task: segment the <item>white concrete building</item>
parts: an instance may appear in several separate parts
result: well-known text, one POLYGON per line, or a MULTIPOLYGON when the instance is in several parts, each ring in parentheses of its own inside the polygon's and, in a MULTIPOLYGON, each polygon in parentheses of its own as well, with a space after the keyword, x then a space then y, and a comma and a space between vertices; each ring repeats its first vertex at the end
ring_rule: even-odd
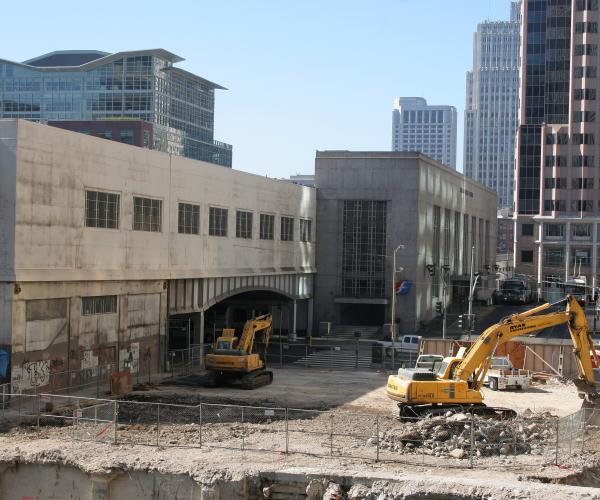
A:
POLYGON ((21 120, 0 120, 0 348, 11 354, 12 379, 26 389, 62 383, 50 375, 68 370, 90 369, 77 377, 93 376, 101 366, 130 367, 135 371, 156 370, 167 357, 167 317, 191 318, 195 328, 193 342, 201 342, 205 325, 211 330, 236 321, 240 311, 265 311, 281 302, 291 330, 311 329, 314 256, 315 189, 200 162, 21 120), (245 297, 246 307, 238 304, 245 297))
POLYGON ((473 69, 467 72, 466 81, 465 133, 464 137, 463 166, 466 175, 498 192, 498 208, 512 207, 514 195, 514 166, 515 140, 518 123, 520 13, 519 2, 511 2, 511 17, 509 21, 487 21, 479 24, 473 38, 473 69))
POLYGON ((441 163, 452 168, 456 169, 457 115, 455 107, 444 105, 428 105, 426 99, 419 97, 400 97, 395 100, 392 121, 392 150, 406 152, 420 152, 441 163))

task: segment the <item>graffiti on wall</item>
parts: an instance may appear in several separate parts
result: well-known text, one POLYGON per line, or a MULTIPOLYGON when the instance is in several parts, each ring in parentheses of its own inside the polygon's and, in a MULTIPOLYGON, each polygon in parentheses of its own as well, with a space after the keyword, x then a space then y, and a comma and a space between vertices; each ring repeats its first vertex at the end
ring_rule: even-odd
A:
POLYGON ((120 370, 129 370, 133 374, 138 373, 139 361, 139 342, 129 344, 126 348, 120 350, 120 354, 119 358, 120 362, 120 370))
POLYGON ((11 377, 12 383, 14 388, 18 387, 21 390, 25 390, 42 387, 48 385, 50 382, 50 360, 41 360, 39 361, 27 362, 22 365, 22 367, 17 367, 12 370, 11 377))

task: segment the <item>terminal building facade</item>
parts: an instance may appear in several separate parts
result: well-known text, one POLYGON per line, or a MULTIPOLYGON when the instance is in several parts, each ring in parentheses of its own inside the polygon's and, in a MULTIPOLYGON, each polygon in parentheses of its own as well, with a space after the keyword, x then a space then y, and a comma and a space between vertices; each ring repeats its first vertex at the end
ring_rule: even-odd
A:
POLYGON ((391 321, 393 256, 396 249, 397 271, 394 289, 398 288, 395 324, 401 333, 413 333, 436 316, 436 303, 464 303, 468 293, 471 264, 471 250, 473 246, 473 270, 481 275, 479 282, 482 297, 496 287, 496 192, 420 153, 386 152, 317 151, 315 168, 317 192, 317 274, 315 292, 316 321, 326 324, 382 325, 391 321), (403 282, 403 291, 398 290, 403 282))
POLYGON ((292 333, 311 329, 313 277, 315 272, 315 189, 242 172, 190 159, 126 145, 23 120, 0 120, 0 348, 10 354, 11 379, 23 389, 44 388, 50 374, 74 370, 79 373, 130 368, 134 374, 164 368, 166 353, 182 340, 168 326, 177 319, 193 327, 182 347, 203 343, 213 332, 225 326, 240 327, 248 316, 274 311, 275 327, 292 333))

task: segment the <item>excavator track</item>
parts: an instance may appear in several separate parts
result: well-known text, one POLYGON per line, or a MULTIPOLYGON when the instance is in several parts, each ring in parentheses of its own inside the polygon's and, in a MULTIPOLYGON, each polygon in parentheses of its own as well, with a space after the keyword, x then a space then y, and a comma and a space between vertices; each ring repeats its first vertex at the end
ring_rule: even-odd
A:
POLYGON ((466 413, 494 419, 509 419, 517 417, 517 412, 509 408, 495 407, 491 407, 484 404, 474 404, 468 405, 453 404, 431 405, 411 405, 400 403, 398 404, 399 412, 399 420, 409 420, 423 418, 440 416, 444 415, 448 412, 457 413, 466 413))
POLYGON ((257 370, 249 373, 240 378, 238 382, 239 386, 244 389, 249 390, 255 389, 271 384, 273 380, 273 372, 265 370, 257 370))

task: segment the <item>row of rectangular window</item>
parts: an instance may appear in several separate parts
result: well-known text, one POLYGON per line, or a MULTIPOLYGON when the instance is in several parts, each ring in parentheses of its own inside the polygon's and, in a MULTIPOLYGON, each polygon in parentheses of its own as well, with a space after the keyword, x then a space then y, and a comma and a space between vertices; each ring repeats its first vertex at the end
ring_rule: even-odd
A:
MULTIPOLYGON (((569 137, 567 133, 550 133, 546 135, 546 144, 549 145, 555 144, 564 145, 568 144, 569 137)), ((572 137, 572 143, 578 145, 588 144, 591 145, 595 144, 595 138, 594 134, 590 133, 574 133, 572 137)))
MULTIPOLYGON (((594 212, 594 200, 571 200, 571 210, 579 212, 594 212)), ((566 211, 566 200, 544 200, 544 211, 566 211)), ((599 204, 599 211, 600 209, 600 202, 599 204)))
MULTIPOLYGON (((568 185, 567 178, 544 178, 544 187, 547 189, 567 189, 568 185)), ((572 178, 572 189, 594 189, 594 178, 572 178)))
MULTIPOLYGON (((572 167, 594 167, 595 160, 595 156, 591 155, 576 155, 572 157, 572 167)), ((548 167, 568 167, 568 157, 563 155, 547 155, 545 158, 545 165, 548 167)))
POLYGON ((578 11, 591 10, 598 10, 598 0, 577 0, 577 9, 578 11))
MULTIPOLYGON (((549 266, 558 267, 564 264, 564 248, 546 248, 544 251, 544 265, 549 266)), ((589 266, 591 263, 591 250, 587 248, 583 249, 575 249, 571 254, 571 265, 576 264, 576 265, 589 266)))
MULTIPOLYGON (((563 238, 565 231, 565 224, 544 224, 544 236, 552 238, 563 238)), ((592 228, 591 224, 577 223, 571 225, 571 235, 574 237, 591 237, 592 233, 592 228)), ((521 236, 534 236, 534 224, 530 223, 526 223, 521 225, 521 236)))
MULTIPOLYGON (((86 227, 114 229, 119 229, 119 216, 120 194, 86 190, 85 219, 86 227)), ((162 200, 133 196, 134 207, 133 230, 155 232, 162 232, 162 200)), ((200 205, 187 203, 178 203, 178 233, 183 234, 200 234, 200 205)), ((209 207, 209 235, 226 237, 228 233, 228 208, 209 207)), ((252 239, 253 215, 252 211, 236 210, 236 238, 252 239)), ((274 234, 275 216, 270 214, 260 214, 260 225, 259 238, 263 240, 274 240, 274 234)), ((281 216, 281 227, 280 236, 282 241, 293 241, 294 231, 294 218, 281 216)), ((300 241, 305 242, 311 241, 311 219, 300 219, 299 232, 300 241)))

